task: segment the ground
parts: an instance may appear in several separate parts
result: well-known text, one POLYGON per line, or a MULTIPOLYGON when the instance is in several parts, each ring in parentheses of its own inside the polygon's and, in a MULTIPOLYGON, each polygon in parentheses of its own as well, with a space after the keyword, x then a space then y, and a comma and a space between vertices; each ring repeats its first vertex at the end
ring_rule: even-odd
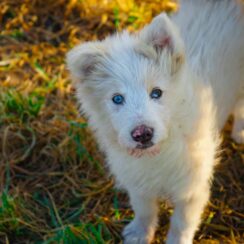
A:
MULTIPOLYGON (((154 16, 164 10, 170 12, 176 10, 177 4, 161 0, 127 0, 123 1, 69 0, 44 1, 38 0, 1 0, 0 5, 0 172, 0 243, 121 243, 121 230, 133 217, 126 194, 114 188, 114 182, 105 165, 104 156, 100 153, 84 118, 79 116, 72 86, 64 61, 65 53, 76 44, 83 41, 100 39, 107 35, 123 28, 135 31, 148 22, 154 16)), ((204 213, 201 227, 195 238, 195 243, 244 243, 244 161, 244 145, 238 145, 229 137, 233 119, 231 117, 223 133, 221 161, 217 167, 212 189, 212 196, 204 213)), ((163 243, 170 219, 173 209, 162 201, 158 229, 154 243, 163 243)))

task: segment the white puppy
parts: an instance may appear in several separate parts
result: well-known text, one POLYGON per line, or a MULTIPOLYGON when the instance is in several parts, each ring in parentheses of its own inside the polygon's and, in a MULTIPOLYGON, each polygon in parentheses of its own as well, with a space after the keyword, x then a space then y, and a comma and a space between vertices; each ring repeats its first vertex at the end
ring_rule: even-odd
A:
POLYGON ((181 9, 171 20, 164 13, 158 16, 138 34, 121 33, 97 42, 90 42, 79 45, 68 53, 67 62, 76 86, 78 99, 89 120, 102 150, 106 152, 108 163, 120 186, 128 191, 135 214, 135 218, 123 231, 125 243, 149 243, 153 238, 157 221, 157 200, 162 197, 171 200, 175 207, 166 243, 175 244, 191 244, 200 220, 202 211, 208 200, 210 184, 219 143, 218 135, 228 116, 232 111, 236 115, 233 136, 238 142, 243 142, 244 109, 243 102, 244 54, 244 9, 242 4, 231 0, 214 1, 208 0, 184 0, 181 9))

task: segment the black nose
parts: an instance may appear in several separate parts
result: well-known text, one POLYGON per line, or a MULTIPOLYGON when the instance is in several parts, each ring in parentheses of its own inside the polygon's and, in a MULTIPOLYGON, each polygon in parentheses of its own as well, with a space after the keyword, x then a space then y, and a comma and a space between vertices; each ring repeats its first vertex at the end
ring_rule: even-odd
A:
POLYGON ((153 128, 148 127, 144 125, 139 125, 141 126, 137 126, 131 133, 131 135, 134 141, 139 142, 143 144, 145 144, 151 141, 151 140, 153 136, 153 128))

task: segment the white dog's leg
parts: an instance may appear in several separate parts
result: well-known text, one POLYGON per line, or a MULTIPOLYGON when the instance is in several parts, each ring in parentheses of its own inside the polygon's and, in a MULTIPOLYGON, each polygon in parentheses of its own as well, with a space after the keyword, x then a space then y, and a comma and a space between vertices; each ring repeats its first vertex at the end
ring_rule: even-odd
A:
POLYGON ((244 98, 241 98, 237 103, 235 106, 234 113, 234 123, 232 133, 232 138, 238 143, 244 143, 244 98))
POLYGON ((201 215, 203 211, 204 207, 208 200, 209 196, 209 190, 205 188, 196 190, 195 195, 191 199, 187 200, 183 200, 175 203, 175 208, 174 213, 171 218, 170 229, 167 238, 166 244, 192 244, 195 232, 196 231, 201 219, 201 215))
POLYGON ((143 197, 133 193, 134 194, 130 193, 130 201, 132 206, 135 213, 135 217, 133 221, 125 227, 124 232, 123 230, 124 243, 127 244, 147 244, 151 242, 154 236, 155 229, 157 224, 157 213, 158 211, 157 200, 155 199, 143 197))

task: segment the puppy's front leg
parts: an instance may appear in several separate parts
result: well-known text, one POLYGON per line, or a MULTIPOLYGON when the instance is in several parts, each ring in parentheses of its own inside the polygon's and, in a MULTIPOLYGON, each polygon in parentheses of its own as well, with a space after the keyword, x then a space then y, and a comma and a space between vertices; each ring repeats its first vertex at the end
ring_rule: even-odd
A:
POLYGON ((137 193, 131 192, 130 193, 130 201, 132 206, 135 213, 135 217, 133 221, 125 227, 124 232, 123 230, 124 243, 127 244, 147 244, 151 242, 154 236, 155 229, 157 224, 157 215, 158 209, 157 202, 156 198, 147 197, 138 195, 137 193))
POLYGON ((182 200, 175 203, 175 209, 173 214, 171 218, 170 229, 168 235, 166 244, 192 244, 195 232, 196 231, 201 219, 201 215, 209 197, 209 190, 207 186, 196 190, 193 196, 189 199, 182 200))

